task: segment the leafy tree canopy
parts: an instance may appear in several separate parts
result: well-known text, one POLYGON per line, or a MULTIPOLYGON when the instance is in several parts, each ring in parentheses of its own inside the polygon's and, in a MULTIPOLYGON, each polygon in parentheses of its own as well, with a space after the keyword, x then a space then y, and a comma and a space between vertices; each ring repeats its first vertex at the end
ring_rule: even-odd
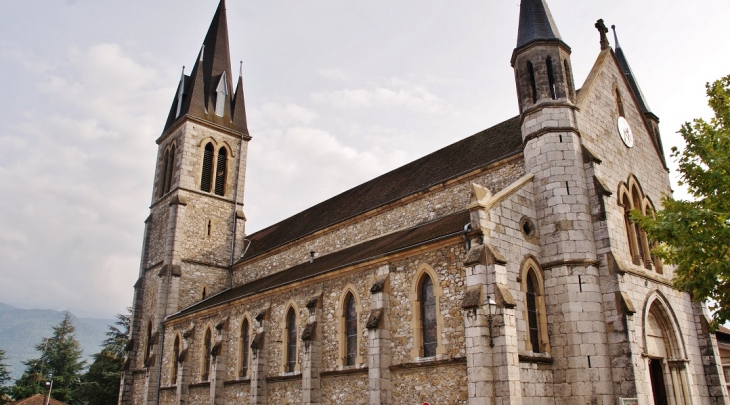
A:
POLYGON ((26 370, 13 388, 13 396, 17 399, 25 398, 46 391, 45 381, 50 381, 49 376, 53 376, 52 397, 60 401, 68 403, 74 403, 74 391, 79 385, 82 371, 87 363, 82 358, 82 351, 78 342, 75 337, 75 329, 69 313, 65 313, 64 319, 57 326, 53 326, 53 336, 36 345, 36 350, 42 354, 39 358, 25 361, 26 370))
POLYGON ((11 402, 10 393, 10 387, 6 386, 7 382, 11 380, 11 378, 8 369, 8 365, 5 363, 6 359, 6 355, 5 351, 0 349, 0 405, 3 405, 11 402))
POLYGON ((93 356, 94 360, 88 371, 82 378, 81 384, 76 392, 79 404, 100 405, 117 405, 122 367, 124 362, 125 348, 127 344, 130 319, 130 314, 118 314, 116 324, 110 326, 107 334, 107 338, 103 343, 103 350, 93 356))
POLYGON ((666 196, 662 201, 663 210, 657 212, 655 218, 643 217, 638 213, 632 214, 652 240, 661 242, 655 253, 666 262, 677 266, 674 276, 674 284, 678 289, 691 292, 694 300, 708 301, 713 312, 713 320, 716 325, 730 320, 730 75, 712 83, 706 85, 709 104, 715 115, 709 122, 700 118, 684 124, 680 130, 687 147, 681 151, 674 146, 671 156, 679 163, 680 185, 685 186, 693 197, 693 201, 675 200, 666 196))

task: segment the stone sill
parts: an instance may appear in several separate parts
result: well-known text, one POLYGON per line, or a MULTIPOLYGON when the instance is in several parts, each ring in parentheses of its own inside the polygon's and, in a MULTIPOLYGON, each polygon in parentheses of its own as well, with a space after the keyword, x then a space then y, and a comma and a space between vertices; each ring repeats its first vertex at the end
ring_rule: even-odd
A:
POLYGON ((177 385, 169 385, 171 386, 160 387, 160 391, 175 390, 177 389, 177 385))
POLYGON ((625 265, 618 270, 622 274, 626 274, 626 273, 656 282, 662 284, 669 286, 673 288, 673 286, 670 279, 663 275, 657 273, 653 271, 648 270, 640 266, 632 264, 623 264, 625 265))
POLYGON ((396 365, 390 366, 388 370, 399 370, 415 368, 441 366, 448 365, 461 364, 466 363, 466 357, 460 357, 462 358, 444 359, 439 360, 435 358, 432 360, 423 360, 416 362, 408 363, 404 363, 396 365))
POLYGON ((334 376, 348 375, 357 374, 366 374, 370 371, 368 367, 357 368, 356 366, 352 366, 339 370, 332 370, 321 372, 320 375, 321 377, 334 376))
POLYGON ((301 380, 302 378, 302 374, 300 373, 292 373, 283 375, 276 376, 266 377, 266 381, 269 382, 287 381, 294 380, 301 380))
POLYGON ((225 386, 240 384, 249 384, 251 383, 251 379, 248 377, 245 378, 232 380, 224 381, 223 384, 225 386))
POLYGON ((523 355, 521 353, 518 357, 520 363, 526 363, 549 364, 553 364, 555 360, 551 357, 545 356, 527 355, 523 355))
POLYGON ((188 388, 208 387, 210 386, 210 381, 204 381, 206 382, 193 383, 188 385, 188 388))

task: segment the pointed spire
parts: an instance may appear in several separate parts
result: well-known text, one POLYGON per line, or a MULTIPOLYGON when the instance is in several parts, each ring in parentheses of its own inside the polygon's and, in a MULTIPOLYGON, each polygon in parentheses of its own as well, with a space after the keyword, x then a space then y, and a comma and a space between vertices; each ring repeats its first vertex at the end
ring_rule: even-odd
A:
POLYGON ((560 40, 561 37, 556 24, 546 3, 545 0, 522 0, 520 7, 519 27, 518 32, 517 49, 531 42, 538 40, 560 40))
POLYGON ((233 122, 234 127, 239 131, 245 134, 249 134, 247 126, 247 120, 245 108, 242 79, 242 75, 239 76, 234 96, 234 100, 232 108, 233 122))
POLYGON ((165 127, 166 131, 179 117, 190 116, 241 131, 246 128, 238 128, 234 123, 233 114, 234 98, 230 91, 233 87, 232 82, 231 65, 225 0, 221 0, 211 22, 202 45, 196 62, 189 76, 184 76, 177 94, 165 127), (183 102, 179 103, 181 93, 183 102))
POLYGON ((651 113, 651 111, 633 73, 622 49, 619 45, 615 25, 610 26, 614 32, 615 44, 616 48, 615 53, 617 59, 620 67, 629 84, 631 89, 635 96, 639 104, 639 106, 644 114, 651 113))

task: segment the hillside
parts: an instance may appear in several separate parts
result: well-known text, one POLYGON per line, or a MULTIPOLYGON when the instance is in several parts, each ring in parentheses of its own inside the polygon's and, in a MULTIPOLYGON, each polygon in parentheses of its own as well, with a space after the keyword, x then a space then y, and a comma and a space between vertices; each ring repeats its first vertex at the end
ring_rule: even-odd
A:
MULTIPOLYGON (((28 310, 16 308, 6 304, 0 303, 0 349, 5 350, 8 358, 7 362, 11 368, 11 375, 15 380, 21 376, 25 368, 22 362, 32 358, 36 358, 40 355, 35 349, 35 345, 52 335, 52 327, 58 324, 63 318, 63 312, 51 310, 40 310, 36 309, 28 310)), ((106 337, 108 326, 114 323, 114 319, 79 318, 71 314, 76 331, 76 337, 80 344, 86 359, 90 362, 92 355, 100 351, 101 343, 106 337)))

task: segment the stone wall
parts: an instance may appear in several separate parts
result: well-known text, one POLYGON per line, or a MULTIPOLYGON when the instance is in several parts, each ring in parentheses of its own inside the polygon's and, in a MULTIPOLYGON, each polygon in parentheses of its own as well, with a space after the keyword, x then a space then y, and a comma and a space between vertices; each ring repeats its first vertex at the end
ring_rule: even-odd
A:
POLYGON ((368 377, 366 373, 361 374, 337 376, 329 376, 322 378, 321 386, 322 394, 321 398, 324 405, 355 404, 367 402, 368 394, 368 377))
POLYGON ((554 394, 555 388, 553 382, 553 368, 550 364, 523 363, 520 364, 520 379, 522 391, 522 400, 524 405, 556 405, 554 394))
POLYGON ((301 380, 296 380, 294 381, 285 381, 267 382, 268 392, 267 404, 274 405, 302 404, 301 380))
POLYGON ((396 369, 391 371, 391 379, 393 386, 393 404, 415 404, 427 402, 433 404, 467 404, 468 397, 467 388, 466 365, 464 363, 457 365, 450 365, 404 369, 396 369))

